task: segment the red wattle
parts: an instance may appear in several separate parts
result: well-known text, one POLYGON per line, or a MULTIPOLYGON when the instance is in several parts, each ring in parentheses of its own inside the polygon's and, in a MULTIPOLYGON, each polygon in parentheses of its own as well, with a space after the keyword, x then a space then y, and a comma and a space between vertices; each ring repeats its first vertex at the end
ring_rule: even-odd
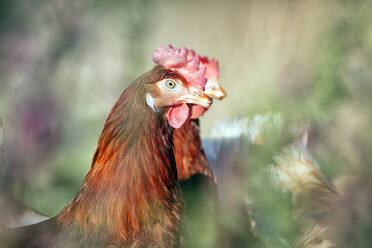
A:
POLYGON ((170 125, 174 128, 180 128, 186 121, 186 120, 190 118, 190 110, 186 103, 182 104, 176 105, 175 106, 171 106, 168 112, 168 120, 170 125))
POLYGON ((192 108, 191 113, 192 111, 191 115, 191 119, 197 119, 203 115, 208 109, 198 105, 193 105, 192 108))

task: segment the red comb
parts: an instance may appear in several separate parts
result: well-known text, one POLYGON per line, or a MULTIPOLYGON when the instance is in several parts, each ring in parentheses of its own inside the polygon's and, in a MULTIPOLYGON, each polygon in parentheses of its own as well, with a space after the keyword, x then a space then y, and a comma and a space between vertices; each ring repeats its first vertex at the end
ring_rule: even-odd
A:
POLYGON ((174 70, 181 74, 186 80, 189 85, 197 88, 203 91, 207 81, 206 74, 206 67, 200 63, 200 58, 194 51, 194 55, 189 60, 188 55, 190 51, 184 47, 176 49, 171 45, 169 45, 169 52, 163 45, 156 48, 153 54, 153 61, 158 64, 162 66, 166 69, 174 70))
MULTIPOLYGON (((206 56, 203 56, 199 55, 201 65, 206 67, 206 78, 210 81, 217 82, 220 75, 219 72, 219 64, 218 60, 214 59, 215 58, 210 59, 206 56)), ((187 50, 187 60, 189 61, 191 60, 197 55, 195 51, 191 50, 187 50)))
POLYGON ((206 76, 210 81, 217 82, 219 78, 220 74, 219 73, 219 62, 213 58, 209 60, 208 57, 201 57, 201 61, 202 65, 206 66, 206 76), (204 62, 204 58, 205 58, 206 62, 204 62))

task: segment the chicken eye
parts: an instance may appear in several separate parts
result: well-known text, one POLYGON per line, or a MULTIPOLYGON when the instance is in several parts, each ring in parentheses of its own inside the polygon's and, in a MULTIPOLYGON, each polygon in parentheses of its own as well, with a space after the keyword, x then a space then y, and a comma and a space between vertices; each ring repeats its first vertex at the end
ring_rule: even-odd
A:
POLYGON ((173 89, 175 88, 177 84, 175 80, 171 79, 167 79, 165 82, 165 86, 169 89, 173 89))

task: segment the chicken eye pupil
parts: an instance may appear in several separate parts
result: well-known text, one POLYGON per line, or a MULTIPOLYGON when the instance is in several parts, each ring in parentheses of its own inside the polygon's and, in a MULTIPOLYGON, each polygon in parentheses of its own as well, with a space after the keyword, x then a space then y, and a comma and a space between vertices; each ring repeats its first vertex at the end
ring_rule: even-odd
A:
POLYGON ((176 85, 176 84, 174 80, 166 80, 166 87, 170 89, 173 89, 176 85))

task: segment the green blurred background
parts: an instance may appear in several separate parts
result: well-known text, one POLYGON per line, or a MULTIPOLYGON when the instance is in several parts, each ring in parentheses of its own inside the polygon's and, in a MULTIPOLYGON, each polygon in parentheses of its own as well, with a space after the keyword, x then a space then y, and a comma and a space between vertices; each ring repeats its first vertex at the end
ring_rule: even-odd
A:
MULTIPOLYGON (((203 137, 207 134, 214 123, 238 116, 251 116, 258 113, 280 113, 287 126, 306 124, 311 127, 312 135, 310 148, 327 178, 333 179, 343 175, 356 175, 371 176, 372 146, 371 108, 372 104, 372 1, 323 0, 305 1, 236 1, 105 1, 85 0, 65 1, 59 0, 41 1, 4 0, 0 4, 0 115, 3 119, 5 138, 5 162, 2 168, 2 184, 31 207, 49 215, 54 215, 72 199, 90 165, 90 161, 107 114, 117 98, 130 82, 153 67, 151 56, 155 46, 171 44, 177 47, 182 45, 220 60, 221 84, 229 94, 222 102, 216 101, 201 121, 203 137)), ((289 132, 265 134, 265 146, 251 148, 244 158, 241 180, 235 191, 238 198, 248 194, 254 199, 262 217, 257 220, 258 230, 273 247, 288 246, 297 227, 291 223, 291 196, 278 193, 267 176, 267 167, 291 140, 289 132)), ((371 226, 366 225, 358 247, 370 247, 371 226)), ((238 230, 239 235, 244 236, 245 224, 234 222, 226 224, 238 230)), ((369 205, 369 192, 361 195, 361 204, 369 205)), ((365 216, 366 224, 372 219, 369 211, 365 216)), ((368 186, 361 185, 361 193, 368 186)))

